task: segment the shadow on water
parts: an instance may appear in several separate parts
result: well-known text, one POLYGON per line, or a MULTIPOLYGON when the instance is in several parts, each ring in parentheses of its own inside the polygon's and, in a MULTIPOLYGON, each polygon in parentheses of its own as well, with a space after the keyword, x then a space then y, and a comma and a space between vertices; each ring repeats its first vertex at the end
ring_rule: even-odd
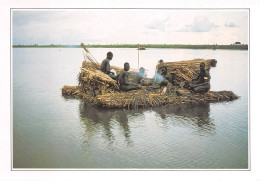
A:
MULTIPOLYGON (((84 135, 86 143, 90 137, 100 135, 111 145, 115 140, 116 135, 123 136, 127 146, 134 142, 131 139, 131 129, 138 124, 136 120, 147 121, 144 115, 146 112, 155 114, 154 120, 158 125, 162 125, 163 128, 170 129, 174 129, 174 127, 182 127, 193 131, 193 133, 202 136, 208 136, 215 135, 215 125, 213 121, 210 117, 210 104, 199 104, 171 105, 162 107, 147 109, 130 110, 112 109, 104 109, 96 108, 86 103, 82 102, 79 105, 79 116, 84 126, 85 131, 84 135), (132 121, 129 124, 129 118, 135 118, 130 120, 132 121)), ((140 125, 145 126, 145 123, 140 125)))

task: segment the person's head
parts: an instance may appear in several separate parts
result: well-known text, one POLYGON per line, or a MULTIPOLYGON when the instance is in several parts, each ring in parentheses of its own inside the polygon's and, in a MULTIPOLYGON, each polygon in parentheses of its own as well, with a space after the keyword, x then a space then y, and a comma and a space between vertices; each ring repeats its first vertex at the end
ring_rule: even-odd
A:
POLYGON ((145 69, 142 67, 140 68, 139 69, 139 73, 143 75, 145 73, 145 69))
POLYGON ((200 64, 200 70, 204 70, 205 68, 205 64, 206 63, 202 62, 200 64))
POLYGON ((127 62, 125 62, 124 65, 124 69, 125 71, 129 71, 130 67, 130 64, 127 62))
POLYGON ((112 52, 108 52, 107 55, 107 59, 112 60, 113 56, 113 53, 112 52))
POLYGON ((163 63, 163 60, 161 59, 160 58, 159 63, 163 63))

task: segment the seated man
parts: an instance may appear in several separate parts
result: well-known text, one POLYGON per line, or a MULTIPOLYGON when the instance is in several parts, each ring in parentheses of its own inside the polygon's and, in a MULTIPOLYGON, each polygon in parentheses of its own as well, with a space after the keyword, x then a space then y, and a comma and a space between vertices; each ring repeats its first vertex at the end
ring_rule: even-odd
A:
POLYGON ((160 81, 160 76, 162 73, 162 66, 159 65, 163 63, 164 63, 162 59, 160 59, 157 64, 156 66, 155 75, 154 77, 155 81, 160 81))
POLYGON ((159 65, 165 62, 161 59, 160 59, 157 64, 156 67, 157 73, 161 74, 162 72, 161 68, 162 70, 162 66, 159 65))
POLYGON ((141 84, 143 79, 146 77, 145 70, 142 66, 139 70, 140 71, 136 73, 133 78, 133 82, 137 84, 141 84))
POLYGON ((111 77, 112 79, 116 80, 117 77, 114 72, 111 72, 110 67, 110 61, 111 61, 113 57, 113 53, 112 52, 108 52, 107 54, 107 58, 102 61, 100 70, 111 77))
POLYGON ((137 84, 139 84, 143 86, 149 86, 153 84, 154 83, 150 80, 149 79, 145 79, 147 75, 146 76, 145 70, 142 66, 139 70, 140 71, 136 73, 133 77, 133 82, 137 84))
POLYGON ((191 80, 191 89, 195 92, 199 93, 206 92, 210 89, 210 78, 211 78, 209 73, 206 69, 205 71, 205 63, 203 62, 201 63, 200 64, 200 72, 198 76, 194 79, 191 80))
POLYGON ((128 62, 127 61, 124 65, 124 70, 123 70, 120 72, 118 80, 119 80, 120 86, 119 85, 120 90, 127 91, 136 90, 141 88, 141 85, 135 84, 131 84, 133 83, 129 82, 129 74, 128 72, 130 68, 130 66, 128 62))
POLYGON ((161 86, 167 86, 169 82, 170 83, 172 84, 172 78, 171 74, 167 71, 167 67, 162 67, 161 71, 162 73, 161 74, 163 78, 163 79, 160 83, 161 86))
POLYGON ((162 80, 160 83, 160 86, 165 86, 162 92, 162 94, 165 94, 167 92, 168 94, 173 93, 174 93, 174 88, 172 82, 172 78, 171 74, 167 71, 167 67, 162 67, 162 70, 161 68, 162 73, 161 74, 163 79, 162 80))

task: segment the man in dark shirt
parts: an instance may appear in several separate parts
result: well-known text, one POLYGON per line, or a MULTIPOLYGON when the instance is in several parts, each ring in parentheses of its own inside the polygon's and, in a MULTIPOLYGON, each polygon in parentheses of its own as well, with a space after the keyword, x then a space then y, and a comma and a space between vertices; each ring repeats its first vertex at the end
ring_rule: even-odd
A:
POLYGON ((200 72, 198 76, 194 79, 192 79, 191 84, 192 82, 191 88, 193 91, 198 93, 207 92, 210 88, 210 78, 211 78, 209 73, 205 68, 205 63, 203 62, 201 63, 200 64, 200 72))
POLYGON ((113 53, 112 52, 108 52, 107 54, 107 58, 102 61, 100 70, 111 77, 112 79, 116 80, 117 76, 115 75, 114 74, 114 73, 110 71, 110 61, 111 61, 113 57, 113 53))
POLYGON ((120 72, 118 80, 119 80, 120 86, 120 90, 127 91, 136 90, 141 88, 141 85, 136 84, 132 84, 129 80, 129 74, 128 72, 130 68, 130 66, 128 62, 127 61, 124 65, 124 70, 123 70, 120 72))

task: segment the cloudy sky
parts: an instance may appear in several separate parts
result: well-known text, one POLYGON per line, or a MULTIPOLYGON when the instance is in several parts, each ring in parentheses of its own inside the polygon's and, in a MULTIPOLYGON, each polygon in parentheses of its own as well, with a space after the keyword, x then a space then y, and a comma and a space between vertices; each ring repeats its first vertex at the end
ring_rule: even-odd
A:
POLYGON ((244 44, 248 44, 248 28, 249 18, 248 11, 243 9, 237 10, 203 10, 157 9, 76 9, 42 10, 44 9, 32 10, 18 9, 12 11, 12 38, 13 44, 79 44, 83 42, 86 44, 134 44, 138 43, 143 44, 230 44, 238 41, 244 44))

